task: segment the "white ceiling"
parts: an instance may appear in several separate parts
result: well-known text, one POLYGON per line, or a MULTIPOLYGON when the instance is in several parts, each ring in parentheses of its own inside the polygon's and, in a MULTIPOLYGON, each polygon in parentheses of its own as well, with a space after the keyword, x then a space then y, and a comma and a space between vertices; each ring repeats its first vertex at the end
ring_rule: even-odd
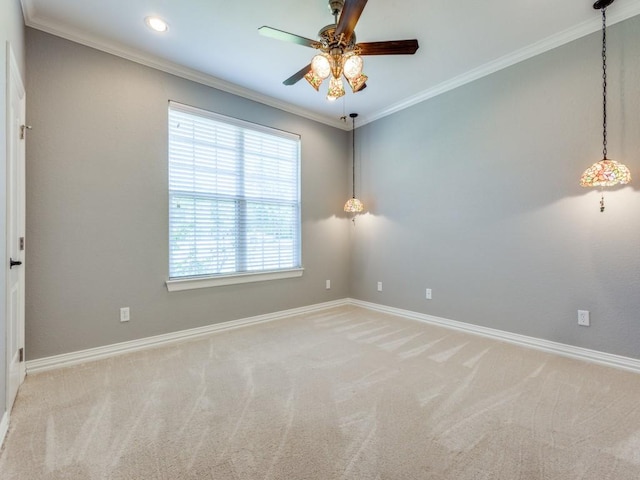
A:
MULTIPOLYGON (((600 29, 601 17, 589 0, 369 0, 356 28, 357 40, 364 42, 417 38, 421 47, 414 56, 365 56, 365 72, 369 77, 367 89, 355 95, 349 91, 344 98, 332 103, 325 100, 326 86, 318 93, 303 80, 292 86, 283 86, 282 81, 308 64, 315 50, 258 35, 258 27, 265 25, 315 39, 320 28, 334 22, 325 0, 107 0, 22 0, 26 25, 72 40, 332 125, 348 129, 338 118, 351 111, 360 113, 359 124, 366 123, 600 29), (169 22, 169 31, 163 35, 145 27, 144 17, 157 14, 169 22)), ((608 25, 640 14, 640 0, 618 0, 607 9, 608 25)))

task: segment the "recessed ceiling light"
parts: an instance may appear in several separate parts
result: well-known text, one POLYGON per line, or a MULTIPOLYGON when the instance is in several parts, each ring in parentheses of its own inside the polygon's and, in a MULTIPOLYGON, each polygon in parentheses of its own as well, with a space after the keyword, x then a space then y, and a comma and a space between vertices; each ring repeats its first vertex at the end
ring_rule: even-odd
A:
POLYGON ((145 18, 145 22, 147 26, 155 31, 160 32, 164 32, 168 30, 168 25, 165 21, 158 17, 150 16, 145 18))

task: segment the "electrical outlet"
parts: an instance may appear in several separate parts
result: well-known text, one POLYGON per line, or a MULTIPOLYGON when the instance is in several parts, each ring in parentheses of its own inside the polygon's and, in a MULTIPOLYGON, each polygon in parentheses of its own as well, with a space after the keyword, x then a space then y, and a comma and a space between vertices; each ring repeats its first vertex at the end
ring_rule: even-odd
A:
POLYGON ((432 290, 429 288, 427 288, 426 291, 426 299, 431 300, 432 298, 432 290))
POLYGON ((120 308, 120 321, 123 322, 128 322, 130 319, 130 308, 128 307, 124 307, 120 308))
POLYGON ((326 287, 325 285, 326 290, 330 290, 331 286, 331 282, 330 280, 326 280, 326 287))
POLYGON ((377 282, 377 290, 378 292, 382 292, 382 282, 378 281, 380 282, 377 282))
POLYGON ((578 325, 583 326, 590 326, 590 316, 589 311, 583 310, 578 310, 578 325))

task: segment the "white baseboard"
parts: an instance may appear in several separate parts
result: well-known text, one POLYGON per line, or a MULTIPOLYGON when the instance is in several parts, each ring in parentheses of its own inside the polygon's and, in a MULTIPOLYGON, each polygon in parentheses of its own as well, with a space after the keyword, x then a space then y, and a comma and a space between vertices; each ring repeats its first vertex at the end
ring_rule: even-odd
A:
MULTIPOLYGON (((41 372, 111 357, 122 354, 175 343, 233 329, 281 319, 301 314, 311 313, 345 305, 352 305, 469 333, 511 343, 517 345, 633 372, 640 373, 640 359, 626 357, 564 344, 457 321, 388 306, 348 298, 329 302, 226 322, 100 347, 28 361, 26 363, 27 373, 41 372)), ((8 416, 5 412, 7 426, 0 422, 0 439, 2 438, 3 428, 8 428, 8 416)))
POLYGON ((8 432, 9 424, 9 412, 5 411, 0 422, 0 450, 1 450, 4 443, 4 441, 8 432))
POLYGON ((27 361, 26 365, 27 373, 35 373, 107 358, 122 354, 175 343, 241 327, 277 320, 297 315, 319 311, 348 304, 348 300, 344 299, 335 301, 318 304, 231 321, 155 336, 64 354, 27 361))
POLYGON ((423 322, 494 339, 567 357, 634 372, 640 374, 640 359, 631 358, 569 345, 480 326, 411 311, 353 299, 348 299, 349 304, 377 311, 391 314, 423 322))

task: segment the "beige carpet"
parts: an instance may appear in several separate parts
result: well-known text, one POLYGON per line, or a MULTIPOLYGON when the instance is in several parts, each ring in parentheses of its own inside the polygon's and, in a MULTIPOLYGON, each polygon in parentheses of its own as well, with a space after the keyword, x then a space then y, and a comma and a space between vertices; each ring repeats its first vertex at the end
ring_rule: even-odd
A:
POLYGON ((529 479, 636 480, 640 478, 640 375, 592 365, 353 307, 345 307, 231 331, 196 341, 29 376, 19 394, 0 461, 1 479, 204 479, 227 480, 280 479, 293 480, 372 479, 522 480, 529 479))

